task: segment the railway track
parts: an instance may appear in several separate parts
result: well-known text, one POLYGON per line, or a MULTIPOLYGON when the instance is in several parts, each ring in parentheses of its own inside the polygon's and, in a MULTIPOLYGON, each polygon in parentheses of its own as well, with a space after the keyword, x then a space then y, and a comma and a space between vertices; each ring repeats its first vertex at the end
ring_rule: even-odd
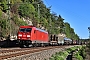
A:
POLYGON ((14 57, 21 56, 27 54, 33 53, 45 50, 57 48, 65 48, 67 46, 52 46, 54 47, 50 46, 48 47, 42 47, 30 48, 10 48, 0 49, 0 60, 2 60, 14 57))

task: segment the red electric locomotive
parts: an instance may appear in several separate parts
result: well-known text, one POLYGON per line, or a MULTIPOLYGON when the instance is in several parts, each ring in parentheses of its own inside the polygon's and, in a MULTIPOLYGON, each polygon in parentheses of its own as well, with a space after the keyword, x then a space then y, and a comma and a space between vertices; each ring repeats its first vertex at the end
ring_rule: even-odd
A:
POLYGON ((17 37, 18 43, 19 41, 20 46, 24 47, 35 46, 39 46, 48 45, 49 43, 48 32, 40 29, 33 26, 20 26, 17 37))

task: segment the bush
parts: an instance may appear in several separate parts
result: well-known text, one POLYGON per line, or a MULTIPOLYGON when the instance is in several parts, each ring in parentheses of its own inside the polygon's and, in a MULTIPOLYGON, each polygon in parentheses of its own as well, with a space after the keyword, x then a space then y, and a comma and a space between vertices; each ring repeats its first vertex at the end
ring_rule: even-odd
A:
MULTIPOLYGON (((61 52, 63 51, 57 52, 54 56, 53 54, 51 58, 49 59, 51 60, 63 60, 67 57, 70 52, 77 49, 77 48, 81 48, 79 47, 75 46, 77 47, 73 47, 66 49, 66 51, 61 52)), ((84 58, 78 54, 75 54, 75 57, 78 59, 82 60, 84 58)))
POLYGON ((51 57, 50 60, 55 60, 55 58, 53 57, 51 57))
POLYGON ((78 60, 83 60, 83 57, 78 54, 80 53, 76 53, 75 56, 78 60))
POLYGON ((49 59, 52 60, 64 60, 64 59, 68 54, 68 52, 64 51, 63 52, 59 52, 54 55, 51 55, 53 56, 49 59))
POLYGON ((64 60, 64 58, 62 56, 58 55, 57 55, 53 58, 56 60, 64 60))
POLYGON ((6 25, 7 23, 5 19, 1 19, 0 22, 0 24, 1 28, 6 29, 6 25))
POLYGON ((74 55, 78 60, 82 60, 86 58, 85 46, 81 46, 83 47, 78 47, 81 49, 74 55))
POLYGON ((85 48, 86 47, 82 46, 82 49, 79 50, 80 55, 83 57, 84 60, 86 56, 85 48))
POLYGON ((24 21, 20 19, 16 16, 15 16, 12 18, 16 25, 17 24, 19 26, 23 25, 27 25, 28 24, 24 21))

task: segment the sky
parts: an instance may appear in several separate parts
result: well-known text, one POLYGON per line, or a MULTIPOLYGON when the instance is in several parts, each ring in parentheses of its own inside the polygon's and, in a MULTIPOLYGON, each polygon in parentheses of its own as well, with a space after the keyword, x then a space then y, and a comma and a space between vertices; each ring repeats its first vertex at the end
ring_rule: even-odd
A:
POLYGON ((74 31, 77 35, 78 33, 79 38, 84 39, 90 38, 89 37, 89 32, 88 27, 90 27, 90 0, 43 0, 43 1, 46 6, 46 7, 50 7, 51 5, 51 12, 55 11, 53 12, 57 13, 57 17, 58 15, 62 15, 60 16, 65 19, 64 22, 68 22, 70 24, 71 28, 74 28, 74 31))

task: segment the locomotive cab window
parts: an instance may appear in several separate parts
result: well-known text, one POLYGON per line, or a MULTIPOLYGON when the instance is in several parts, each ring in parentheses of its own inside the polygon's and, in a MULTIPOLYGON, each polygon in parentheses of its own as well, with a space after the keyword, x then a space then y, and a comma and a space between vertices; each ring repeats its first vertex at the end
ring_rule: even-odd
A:
POLYGON ((20 28, 20 32, 24 32, 25 30, 25 28, 20 28))
POLYGON ((30 28, 20 28, 20 32, 31 32, 32 29, 30 28))
POLYGON ((26 28, 26 32, 31 32, 32 29, 30 28, 26 28))

